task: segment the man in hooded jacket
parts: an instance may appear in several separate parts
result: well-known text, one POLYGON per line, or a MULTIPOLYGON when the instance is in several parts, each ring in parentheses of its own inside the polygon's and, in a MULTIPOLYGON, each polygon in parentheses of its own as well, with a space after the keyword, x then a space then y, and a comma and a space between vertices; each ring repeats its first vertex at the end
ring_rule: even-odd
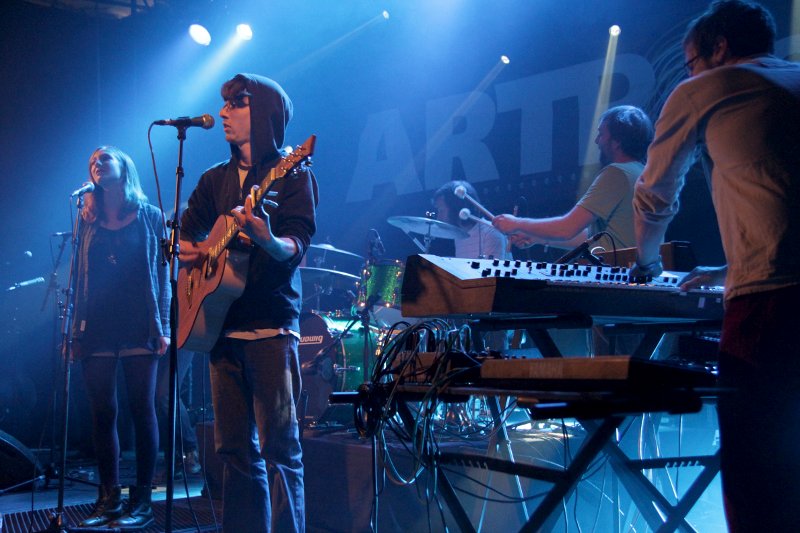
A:
POLYGON ((311 172, 302 169, 272 183, 267 197, 278 205, 266 208, 266 215, 256 216, 249 193, 252 186, 260 184, 282 156, 285 129, 292 115, 292 102, 275 81, 258 75, 238 74, 221 86, 224 104, 220 112, 226 137, 231 149, 231 158, 208 169, 201 177, 182 217, 181 260, 184 264, 196 261, 202 253, 196 242, 204 240, 220 215, 232 215, 238 227, 252 242, 244 292, 228 309, 221 334, 210 356, 210 369, 215 422, 215 448, 224 460, 223 487, 223 531, 228 532, 304 531, 304 489, 302 456, 295 402, 301 386, 298 354, 301 281, 297 268, 316 230, 315 211, 318 198, 316 182, 311 172))

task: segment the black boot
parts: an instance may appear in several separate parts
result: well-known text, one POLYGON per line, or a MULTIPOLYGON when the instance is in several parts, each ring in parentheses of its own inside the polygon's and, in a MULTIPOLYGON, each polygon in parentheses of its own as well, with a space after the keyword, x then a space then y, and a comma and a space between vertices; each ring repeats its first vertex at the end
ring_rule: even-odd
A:
POLYGON ((105 525, 121 517, 124 511, 122 503, 121 492, 121 487, 118 485, 114 486, 108 491, 101 485, 99 488, 99 494, 94 511, 78 525, 82 527, 97 527, 105 525))
POLYGON ((152 488, 151 484, 142 486, 134 486, 130 487, 130 494, 128 511, 125 515, 111 523, 110 527, 115 528, 119 528, 126 531, 140 530, 150 525, 154 522, 154 516, 151 504, 152 488))

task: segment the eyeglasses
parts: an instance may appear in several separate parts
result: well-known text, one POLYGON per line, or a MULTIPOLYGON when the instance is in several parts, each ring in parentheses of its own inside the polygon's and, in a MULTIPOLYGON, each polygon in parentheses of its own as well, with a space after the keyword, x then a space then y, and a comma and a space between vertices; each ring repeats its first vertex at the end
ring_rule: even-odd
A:
POLYGON ((228 111, 234 109, 240 109, 244 108, 249 107, 249 102, 245 101, 243 97, 237 98, 226 100, 223 106, 223 109, 228 111))
POLYGON ((693 73, 693 68, 695 63, 701 58, 700 54, 696 55, 692 58, 684 63, 684 69, 690 77, 693 73))

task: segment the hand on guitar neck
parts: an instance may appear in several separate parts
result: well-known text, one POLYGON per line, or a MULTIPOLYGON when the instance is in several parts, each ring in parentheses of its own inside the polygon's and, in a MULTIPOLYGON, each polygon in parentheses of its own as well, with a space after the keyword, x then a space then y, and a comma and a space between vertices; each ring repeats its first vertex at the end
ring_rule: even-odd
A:
POLYGON ((276 237, 272 232, 269 215, 264 209, 260 209, 261 213, 258 217, 253 210, 254 197, 258 196, 258 187, 254 186, 247 198, 244 206, 239 206, 233 209, 231 213, 240 231, 256 245, 263 249, 278 261, 284 261, 289 259, 297 253, 297 245, 293 239, 276 237))

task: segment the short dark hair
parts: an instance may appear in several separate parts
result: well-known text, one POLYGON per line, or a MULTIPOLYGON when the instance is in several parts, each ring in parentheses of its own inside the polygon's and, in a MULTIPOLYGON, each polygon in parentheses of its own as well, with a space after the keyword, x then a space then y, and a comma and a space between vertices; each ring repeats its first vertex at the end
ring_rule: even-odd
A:
POLYGON ((222 86, 220 92, 223 100, 230 100, 242 97, 243 96, 249 96, 247 89, 247 79, 240 74, 238 74, 225 82, 222 86))
POLYGON ((723 36, 727 41, 729 50, 734 57, 745 57, 758 54, 773 54, 776 29, 774 19, 768 10, 759 4, 740 0, 717 0, 710 5, 707 11, 689 23, 683 44, 693 44, 699 56, 705 58, 712 57, 717 40, 723 36))
POLYGON ((639 161, 644 162, 646 158, 648 148, 654 137, 654 129, 651 121, 645 112, 637 107, 625 105, 611 108, 600 117, 600 124, 606 123, 611 139, 618 141, 623 152, 629 156, 639 161))

